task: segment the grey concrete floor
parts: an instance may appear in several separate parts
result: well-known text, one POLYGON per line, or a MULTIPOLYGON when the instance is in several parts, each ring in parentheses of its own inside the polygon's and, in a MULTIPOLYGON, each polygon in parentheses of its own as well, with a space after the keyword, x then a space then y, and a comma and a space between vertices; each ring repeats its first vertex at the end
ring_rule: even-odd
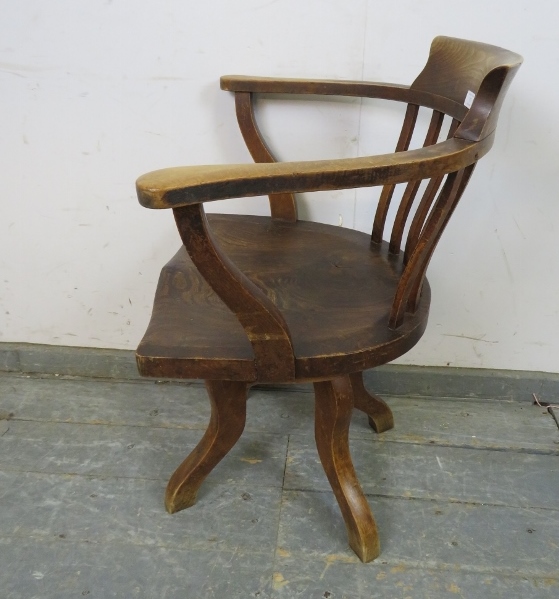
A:
POLYGON ((318 460, 313 441, 313 397, 310 391, 251 390, 247 426, 239 443, 206 480, 195 506, 171 517, 164 511, 163 496, 167 478, 199 440, 208 421, 209 405, 201 385, 14 375, 0 375, 0 599, 132 598, 311 598, 322 599, 557 598, 559 594, 559 429, 547 410, 520 401, 402 397, 386 397, 396 416, 396 429, 378 436, 367 426, 365 416, 356 411, 350 434, 354 464, 380 528, 382 554, 375 562, 363 565, 349 549, 341 517, 318 460))

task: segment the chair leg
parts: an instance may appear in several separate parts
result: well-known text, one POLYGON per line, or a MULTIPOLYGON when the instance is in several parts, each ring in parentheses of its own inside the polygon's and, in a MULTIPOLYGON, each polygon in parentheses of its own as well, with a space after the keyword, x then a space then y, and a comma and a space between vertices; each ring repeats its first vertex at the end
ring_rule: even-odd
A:
POLYGON ((388 405, 379 397, 367 391, 364 386, 363 377, 363 373, 359 372, 350 375, 351 384, 353 389, 354 397, 355 407, 368 415, 369 424, 377 433, 381 433, 394 428, 394 420, 392 412, 388 405))
POLYGON ((244 429, 246 417, 247 384, 242 382, 220 381, 212 381, 206 380, 206 386, 211 404, 211 415, 208 427, 204 435, 196 447, 172 475, 167 486, 165 497, 165 505, 168 512, 173 513, 189 507, 195 503, 198 490, 205 479, 214 468, 236 443, 244 429))
POLYGON ((349 545, 363 562, 371 561, 379 555, 380 547, 376 525, 367 501, 359 484, 350 456, 348 440, 348 434, 353 404, 353 392, 349 376, 343 376, 330 381, 315 383, 315 438, 320 459, 341 510, 348 533, 349 545))

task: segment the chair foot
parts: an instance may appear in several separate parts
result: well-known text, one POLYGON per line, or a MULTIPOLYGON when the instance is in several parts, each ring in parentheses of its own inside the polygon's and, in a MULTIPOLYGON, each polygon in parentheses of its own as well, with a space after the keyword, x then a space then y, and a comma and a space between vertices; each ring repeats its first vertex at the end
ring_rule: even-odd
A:
POLYGON ((166 489, 165 498, 165 505, 168 512, 173 513, 189 507, 195 503, 198 490, 205 479, 214 468, 236 443, 244 429, 246 414, 247 384, 241 382, 221 381, 211 381, 207 380, 206 385, 211 404, 211 415, 208 427, 204 435, 196 447, 171 476, 166 489))
POLYGON ((367 391, 364 386, 363 377, 363 372, 349 374, 354 395, 355 408, 364 412, 368 417, 369 424, 377 433, 381 433, 394 428, 394 420, 392 411, 386 403, 379 397, 367 391))
POLYGON ((349 545, 363 562, 371 561, 379 555, 380 547, 376 524, 355 472, 349 451, 348 434, 353 404, 353 391, 349 376, 343 376, 330 381, 315 383, 315 438, 320 459, 341 510, 348 534, 349 545))

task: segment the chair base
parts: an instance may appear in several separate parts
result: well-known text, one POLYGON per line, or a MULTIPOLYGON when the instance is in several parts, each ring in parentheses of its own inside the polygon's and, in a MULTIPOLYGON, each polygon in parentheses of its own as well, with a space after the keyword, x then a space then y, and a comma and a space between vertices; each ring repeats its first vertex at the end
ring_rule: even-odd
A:
MULTIPOLYGON (((354 373, 315 383, 315 439, 320 459, 340 508, 347 530, 349 545, 363 562, 368 562, 379 556, 380 548, 377 526, 355 472, 349 450, 348 433, 353 407, 367 414, 370 426, 378 433, 388 430, 394 426, 393 414, 383 399, 369 393, 364 387, 362 373, 354 373)), ((211 405, 211 416, 207 430, 197 446, 171 476, 165 493, 165 505, 168 512, 173 513, 192 506, 196 501, 198 490, 207 476, 236 443, 244 429, 246 417, 246 403, 249 384, 231 381, 205 381, 211 405)))

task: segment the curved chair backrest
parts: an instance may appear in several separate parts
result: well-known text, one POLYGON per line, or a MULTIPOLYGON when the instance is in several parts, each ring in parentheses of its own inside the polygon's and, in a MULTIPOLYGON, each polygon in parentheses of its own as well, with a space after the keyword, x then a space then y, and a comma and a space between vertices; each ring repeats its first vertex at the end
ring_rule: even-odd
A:
MULTIPOLYGON (((261 163, 274 163, 275 159, 259 130, 254 116, 253 97, 255 93, 342 95, 392 100, 408 104, 394 154, 325 161, 315 161, 252 165, 185 167, 147 174, 138 180, 138 194, 143 205, 155 208, 173 208, 176 215, 196 213, 196 219, 203 220, 203 201, 269 194, 272 219, 290 222, 298 220, 294 193, 312 191, 379 186, 381 191, 372 229, 371 242, 381 252, 387 252, 401 272, 388 322, 389 328, 396 329, 402 325, 406 312, 417 312, 426 271, 434 250, 469 180, 477 161, 491 149, 501 106, 508 87, 523 60, 519 55, 491 45, 446 37, 438 37, 433 41, 426 65, 411 86, 369 82, 278 79, 235 76, 224 76, 221 80, 221 88, 235 92, 237 115, 242 134, 255 161, 261 163), (420 109, 432 111, 422 149, 408 152, 420 109), (403 186, 393 225, 386 235, 389 240, 385 247, 384 239, 388 213, 397 184, 403 186)), ((249 284, 237 269, 235 275, 245 286, 249 284)), ((228 306, 234 302, 234 292, 229 303, 218 293, 228 306)), ((270 304, 261 314, 267 313, 274 308, 270 304)))
POLYGON ((455 137, 475 141, 483 139, 495 130, 500 109, 507 90, 516 72, 522 63, 522 58, 517 54, 498 47, 482 43, 440 36, 433 39, 427 64, 409 88, 431 94, 441 96, 470 108, 461 125, 455 133, 455 137))
MULTIPOLYGON (((480 143, 480 149, 472 163, 458 171, 429 178, 410 224, 404 250, 404 270, 395 297, 389 324, 393 328, 400 326, 406 311, 416 311, 426 270, 434 250, 468 182, 478 158, 487 152, 491 145, 501 106, 507 90, 523 59, 519 55, 491 45, 446 37, 438 37, 433 41, 427 64, 411 86, 406 114, 396 149, 397 152, 408 150, 420 107, 425 106, 432 109, 431 120, 423 147, 438 143, 445 115, 453 118, 448 133, 448 138, 480 143)), ((407 183, 401 198, 390 235, 389 252, 395 256, 400 253, 404 232, 417 195, 424 180, 418 179, 407 183)), ((372 242, 382 243, 387 216, 395 185, 385 185, 381 193, 372 232, 372 242)))

